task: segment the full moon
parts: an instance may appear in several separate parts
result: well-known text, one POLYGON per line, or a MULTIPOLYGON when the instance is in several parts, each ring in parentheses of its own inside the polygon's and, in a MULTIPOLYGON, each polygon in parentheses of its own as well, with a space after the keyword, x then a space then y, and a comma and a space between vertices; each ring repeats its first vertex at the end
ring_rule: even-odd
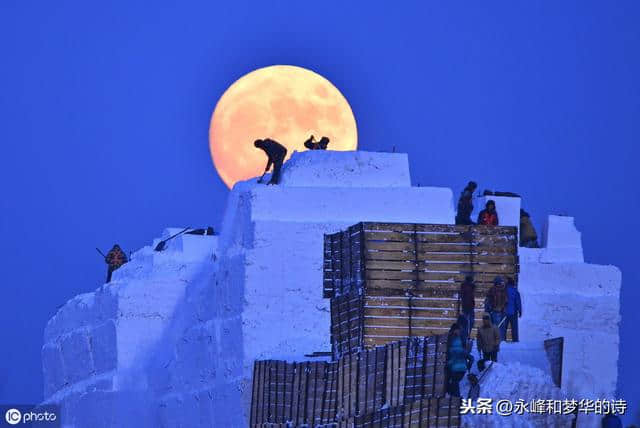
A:
POLYGON ((277 65, 258 69, 245 75, 233 83, 224 93, 217 103, 210 122, 209 145, 213 162, 218 173, 227 186, 231 188, 236 182, 261 175, 268 160, 263 151, 254 147, 255 139, 272 138, 287 147, 287 159, 295 150, 302 151, 306 149, 302 143, 313 134, 318 141, 322 136, 330 137, 329 150, 355 150, 357 146, 357 129, 353 112, 341 92, 329 81, 315 72, 296 66, 277 65))

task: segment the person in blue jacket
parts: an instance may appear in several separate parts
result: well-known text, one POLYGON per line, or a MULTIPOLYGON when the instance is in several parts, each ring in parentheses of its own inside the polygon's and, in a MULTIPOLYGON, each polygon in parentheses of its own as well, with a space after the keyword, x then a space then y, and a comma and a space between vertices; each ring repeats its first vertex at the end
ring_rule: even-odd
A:
POLYGON ((518 318, 522 316, 522 303, 520 294, 515 285, 515 281, 510 276, 507 280, 507 303, 505 309, 506 320, 501 328, 502 338, 506 337, 506 333, 509 326, 511 327, 512 341, 517 342, 519 341, 518 322, 518 318))
POLYGON ((447 391, 451 396, 460 397, 460 391, 459 384, 463 377, 467 369, 467 352, 462 340, 460 326, 455 322, 451 327, 448 336, 447 347, 446 386, 447 391))

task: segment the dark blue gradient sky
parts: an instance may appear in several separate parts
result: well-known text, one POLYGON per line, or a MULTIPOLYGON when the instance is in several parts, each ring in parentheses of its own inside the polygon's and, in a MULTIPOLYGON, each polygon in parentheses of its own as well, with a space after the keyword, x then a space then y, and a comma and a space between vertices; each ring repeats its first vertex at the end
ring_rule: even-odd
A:
POLYGON ((519 192, 538 225, 548 212, 575 215, 589 262, 618 265, 623 271, 620 395, 632 402, 640 402, 638 323, 640 294, 638 161, 640 126, 640 3, 635 1, 463 2, 152 2, 133 0, 111 2, 3 0, 0 4, 0 124, 2 196, 0 200, 2 310, 0 314, 0 402, 36 402, 42 398, 40 350, 45 322, 67 298, 99 287, 106 270, 94 247, 108 248, 114 241, 131 250, 149 243, 166 226, 219 224, 228 192, 212 168, 207 143, 209 117, 218 98, 230 83, 252 69, 273 64, 292 64, 310 68, 331 80, 349 100, 359 126, 360 149, 409 152, 414 183, 452 187, 457 194, 470 177, 485 187, 519 192))

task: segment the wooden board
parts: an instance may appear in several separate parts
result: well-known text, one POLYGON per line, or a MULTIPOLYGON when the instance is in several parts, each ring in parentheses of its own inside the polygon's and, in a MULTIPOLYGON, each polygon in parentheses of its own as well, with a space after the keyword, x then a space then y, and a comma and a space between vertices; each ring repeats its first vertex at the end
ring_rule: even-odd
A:
POLYGON ((511 277, 517 285, 519 266, 516 227, 466 226, 421 224, 376 223, 366 222, 351 227, 345 231, 325 237, 324 287, 334 289, 336 298, 332 299, 332 343, 335 355, 352 351, 362 346, 380 345, 402 337, 441 333, 458 318, 460 286, 468 274, 472 275, 476 284, 476 318, 480 321, 484 299, 496 276, 511 277), (356 302, 346 302, 344 295, 359 296, 356 302))
POLYGON ((446 335, 432 337, 407 339, 384 346, 343 355, 339 360, 330 362, 312 361, 297 363, 269 360, 255 362, 254 371, 250 420, 252 426, 290 422, 295 426, 307 425, 317 426, 364 415, 371 415, 383 408, 393 408, 431 397, 444 396, 444 376, 446 357, 446 335))

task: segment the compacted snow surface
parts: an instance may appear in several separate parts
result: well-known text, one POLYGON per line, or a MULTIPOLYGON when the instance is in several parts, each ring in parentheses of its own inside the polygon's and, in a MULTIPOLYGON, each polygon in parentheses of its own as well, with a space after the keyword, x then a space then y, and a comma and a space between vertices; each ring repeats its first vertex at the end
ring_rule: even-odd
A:
MULTIPOLYGON (((517 362, 509 362, 505 363, 494 363, 482 380, 480 398, 492 398, 493 408, 493 414, 467 414, 462 416, 462 426, 467 428, 514 427, 531 428, 536 427, 570 427, 572 416, 545 414, 537 414, 527 413, 504 416, 496 413, 496 403, 500 400, 508 400, 514 403, 520 399, 526 402, 543 399, 548 400, 562 399, 566 398, 562 391, 553 384, 550 375, 535 367, 521 364, 517 362)), ((467 378, 461 384, 461 391, 464 396, 469 389, 467 378)))

